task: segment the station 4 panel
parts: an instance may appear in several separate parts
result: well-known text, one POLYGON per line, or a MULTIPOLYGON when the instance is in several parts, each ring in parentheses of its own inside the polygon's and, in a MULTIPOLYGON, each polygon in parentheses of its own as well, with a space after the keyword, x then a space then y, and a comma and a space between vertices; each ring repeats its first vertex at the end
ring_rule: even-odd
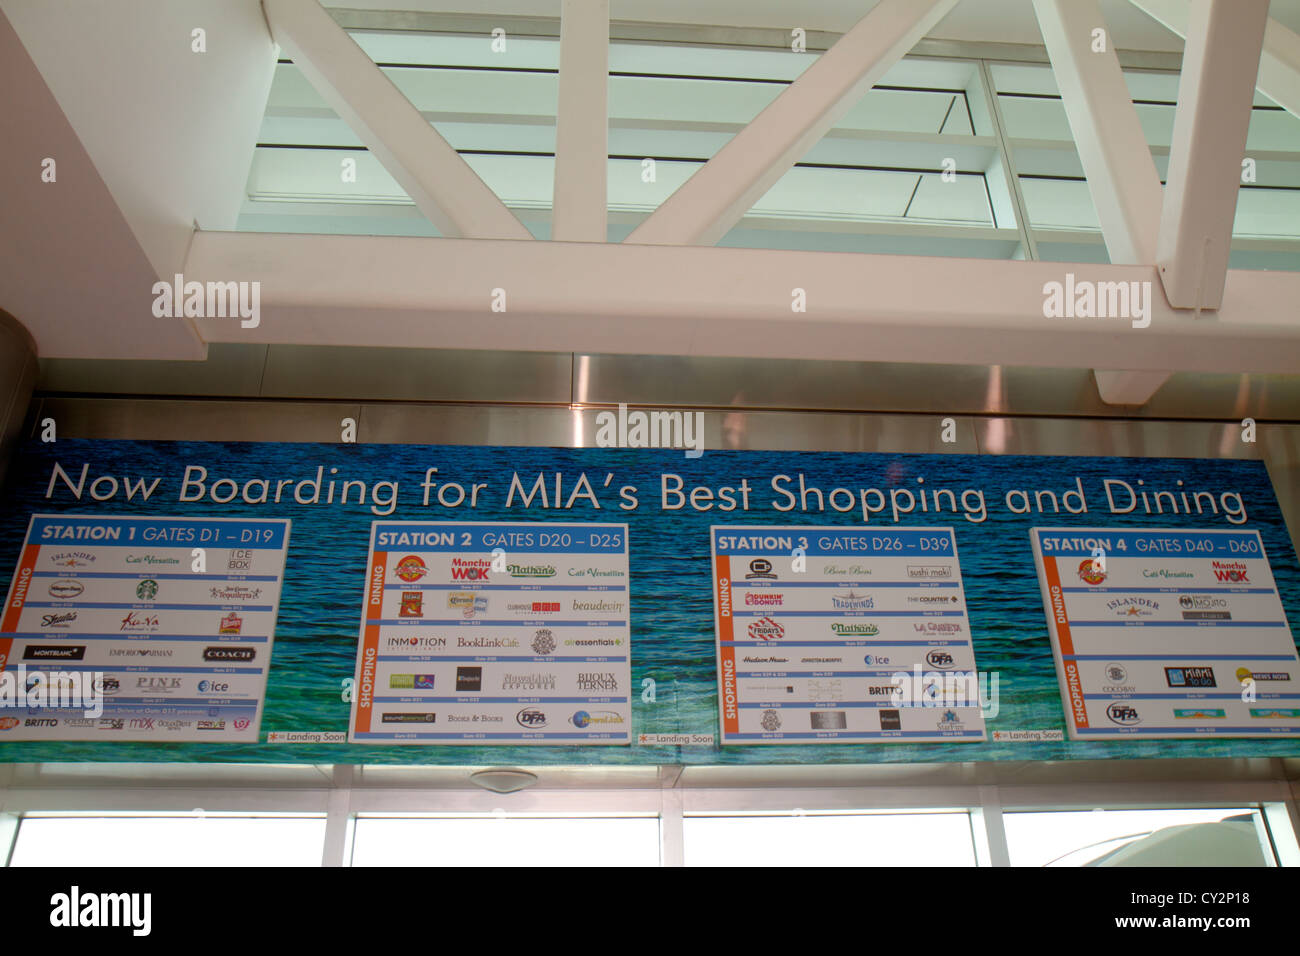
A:
POLYGON ((985 740, 972 640, 954 534, 952 527, 875 530, 809 526, 715 526, 711 528, 720 712, 723 744, 830 743, 888 742, 892 740, 957 742, 985 740))
POLYGON ((1136 736, 1160 738, 1207 736, 1255 737, 1300 735, 1300 660, 1258 531, 1184 530, 1143 531, 1088 528, 1034 528, 1031 537, 1070 736, 1079 740, 1136 736))
POLYGON ((121 518, 74 515, 33 515, 0 623, 0 740, 40 740, 257 742, 275 633, 290 527, 289 520, 165 517, 121 518))
POLYGON ((375 521, 372 530, 349 739, 392 744, 629 744, 631 738, 629 588, 626 524, 425 522, 375 521))

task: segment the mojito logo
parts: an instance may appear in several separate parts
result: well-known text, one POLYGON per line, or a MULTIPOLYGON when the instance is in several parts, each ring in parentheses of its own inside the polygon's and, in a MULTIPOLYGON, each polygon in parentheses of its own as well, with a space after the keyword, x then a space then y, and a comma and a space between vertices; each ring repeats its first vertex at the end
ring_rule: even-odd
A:
POLYGON ((75 884, 68 893, 56 893, 50 899, 52 908, 48 919, 52 927, 99 927, 129 928, 135 937, 150 936, 152 893, 82 893, 75 884))
POLYGON ((241 318, 241 328, 251 329, 260 326, 260 282, 234 281, 201 283, 197 281, 185 281, 182 274, 174 274, 174 283, 156 282, 151 289, 154 298, 152 312, 155 317, 224 318, 241 318))
POLYGON ((1042 291, 1044 296, 1043 315, 1047 318, 1111 318, 1130 319, 1133 328, 1147 328, 1151 322, 1151 281, 1097 282, 1089 280, 1077 280, 1074 273, 1068 272, 1064 282, 1051 281, 1044 284, 1042 291))
POLYGON ((597 431, 595 441, 597 447, 640 448, 683 448, 687 458, 699 458, 703 453, 704 412, 633 411, 629 414, 626 403, 619 403, 617 417, 613 411, 602 411, 596 415, 597 431))

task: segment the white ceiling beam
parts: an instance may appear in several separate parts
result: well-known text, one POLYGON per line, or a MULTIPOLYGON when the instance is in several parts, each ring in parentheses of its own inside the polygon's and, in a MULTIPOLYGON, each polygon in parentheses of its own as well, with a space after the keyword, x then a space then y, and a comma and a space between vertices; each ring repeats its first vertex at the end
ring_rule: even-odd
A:
MULTIPOLYGON (((1286 27, 1275 19, 1269 18, 1266 24, 1256 83, 1256 88, 1275 103, 1295 115, 1300 117, 1300 35, 1286 27)), ((1130 0, 1133 4, 1181 38, 1186 39, 1191 10, 1190 0, 1130 0)))
POLYGON ((1161 182, 1108 31, 1103 52, 1094 52, 1094 30, 1107 30, 1096 0, 1034 0, 1034 7, 1111 261, 1123 264, 1154 264, 1161 207, 1161 182))
POLYGON ((1121 355, 1133 370, 1228 372, 1293 372, 1300 345, 1300 325, 1277 304, 1300 300, 1300 272, 1231 271, 1224 309, 1195 318, 1169 307, 1160 294, 1155 267, 751 249, 552 242, 525 243, 396 237, 311 236, 199 232, 185 274, 201 281, 235 275, 262 282, 262 323, 247 330, 226 319, 196 320, 206 340, 298 344, 494 349, 504 342, 522 350, 1105 368, 1121 355), (1045 318, 1044 285, 1064 279, 1068 271, 1075 282, 1138 282, 1149 327, 1133 328, 1130 319, 1045 318), (808 311, 791 308, 801 288, 808 311))
POLYGON ((882 0, 681 186, 624 241, 637 244, 712 245, 719 241, 747 211, 869 91, 874 84, 956 5, 956 0, 882 0))
POLYGON ((264 0, 264 8, 275 40, 327 102, 351 128, 444 236, 469 238, 530 239, 531 234, 375 64, 315 0, 264 0))
POLYGON ((562 0, 559 81, 551 239, 565 241, 605 242, 607 238, 608 94, 609 0, 562 0))
POLYGON ((1167 299, 1175 308, 1218 309, 1222 302, 1244 156, 1269 0, 1202 0, 1192 6, 1183 58, 1156 258, 1167 299))
MULTIPOLYGON (((1112 264, 1149 264, 1155 261, 1161 204, 1161 183, 1109 33, 1096 0, 1034 0, 1034 7, 1112 264), (1103 30, 1100 50, 1095 30, 1103 30)), ((1094 369, 1100 399, 1109 404, 1139 405, 1147 402, 1169 377, 1168 372, 1094 369)))

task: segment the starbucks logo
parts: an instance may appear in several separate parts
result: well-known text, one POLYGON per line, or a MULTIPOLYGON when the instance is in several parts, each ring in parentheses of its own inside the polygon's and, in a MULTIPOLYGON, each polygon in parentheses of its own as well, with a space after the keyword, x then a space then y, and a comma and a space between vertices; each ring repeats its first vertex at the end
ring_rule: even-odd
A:
POLYGON ((136 594, 138 599, 144 601, 152 601, 156 596, 158 592, 158 583, 152 579, 143 579, 138 584, 136 588, 136 594))

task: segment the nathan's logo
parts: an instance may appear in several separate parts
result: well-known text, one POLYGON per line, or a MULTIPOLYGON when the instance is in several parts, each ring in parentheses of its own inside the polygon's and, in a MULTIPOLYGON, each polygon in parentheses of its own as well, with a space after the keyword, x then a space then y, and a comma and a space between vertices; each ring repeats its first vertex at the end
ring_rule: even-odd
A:
POLYGON ((70 612, 42 615, 40 628, 66 628, 73 622, 77 620, 78 614, 77 610, 70 612))
POLYGON ((1247 565, 1242 562, 1226 562, 1212 561, 1212 568, 1217 580, 1237 584, 1250 583, 1247 574, 1247 565))
POLYGON ((1111 722, 1123 726, 1131 726, 1141 723, 1141 719, 1137 710, 1131 704, 1124 702, 1112 702, 1108 707, 1106 713, 1111 722))
POLYGON ((763 617, 749 624, 748 629, 749 636, 754 639, 766 641, 783 639, 785 631, 784 627, 769 617, 763 617))
POLYGON ((242 627, 242 618, 236 613, 232 612, 228 615, 224 615, 221 619, 219 630, 219 634, 224 635, 240 635, 242 627))
POLYGON ((51 583, 48 588, 49 595, 62 600, 70 599, 81 595, 84 591, 84 585, 79 581, 71 579, 60 579, 51 583))
POLYGON ((1159 608, 1159 603, 1151 599, 1140 597, 1127 597, 1109 601, 1105 607, 1117 616, 1127 618, 1145 617, 1152 616, 1159 608))
POLYGON ((761 558, 757 558, 750 561, 748 574, 746 574, 746 579, 776 579, 777 575, 773 571, 773 566, 771 561, 761 558))
POLYGON ((132 612, 128 612, 127 616, 122 619, 120 626, 120 631, 129 632, 156 632, 160 627, 160 619, 155 615, 143 615, 132 612))
POLYGON ((453 580, 482 581, 488 581, 491 562, 485 559, 466 560, 459 558, 451 558, 451 574, 453 580))
POLYGON ((399 609, 399 617, 410 618, 423 618, 422 604, 423 600, 423 591, 402 591, 399 609))
POLYGON ((843 638, 858 638, 876 636, 879 632, 878 626, 870 623, 854 624, 833 623, 829 626, 837 636, 843 638))
POLYGON ((759 590, 747 592, 745 596, 745 602, 746 606, 762 606, 767 607, 778 606, 782 606, 784 601, 784 597, 783 593, 773 593, 759 590))
POLYGON ((1133 328, 1147 328, 1151 323, 1152 281, 1096 281, 1084 279, 1076 280, 1074 272, 1066 272, 1064 283, 1050 280, 1041 287, 1044 298, 1042 310, 1045 318, 1077 318, 1129 319, 1133 328))
POLYGON ((552 565, 525 565, 511 564, 507 566, 507 571, 512 578, 549 578, 555 576, 556 568, 552 565))
POLYGON ((96 556, 88 552, 59 552, 49 556, 52 564, 57 567, 69 569, 88 566, 96 560, 96 556))
POLYGON ((1102 568, 1101 564, 1092 558, 1088 558, 1081 562, 1078 568, 1078 577, 1086 583, 1093 586, 1098 585, 1105 581, 1108 575, 1102 568))
POLYGON ((865 610, 874 608, 874 598, 869 595, 860 595, 851 590, 841 595, 833 595, 831 599, 833 608, 841 610, 865 610))
POLYGON ((154 296, 152 314, 156 317, 225 318, 241 318, 240 326, 245 329, 256 328, 260 323, 260 281, 254 281, 185 281, 183 274, 174 274, 174 283, 159 281, 152 285, 151 292, 154 296))
POLYGON ((256 648, 240 647, 211 646, 204 649, 203 654, 203 660, 207 662, 252 662, 255 658, 256 648))
POLYGON ((423 560, 416 556, 411 555, 400 558, 393 571, 399 579, 409 584, 419 580, 427 574, 428 570, 423 560))
POLYGON ((517 723, 522 727, 531 730, 541 729, 547 726, 547 715, 543 711, 533 708, 526 708, 517 712, 516 719, 517 723))
POLYGON ((1192 666, 1188 667, 1164 667, 1167 685, 1172 688, 1213 688, 1217 686, 1212 667, 1206 666, 1192 666))

